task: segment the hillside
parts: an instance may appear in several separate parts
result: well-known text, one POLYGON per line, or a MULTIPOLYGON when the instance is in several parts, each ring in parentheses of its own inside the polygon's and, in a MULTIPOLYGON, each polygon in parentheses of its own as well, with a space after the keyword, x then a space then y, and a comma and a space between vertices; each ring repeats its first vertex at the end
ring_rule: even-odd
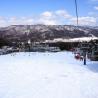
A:
POLYGON ((71 38, 86 37, 94 36, 98 37, 98 28, 96 27, 83 27, 79 26, 78 29, 76 26, 70 25, 42 25, 38 24, 40 25, 14 25, 2 28, 0 28, 0 39, 9 40, 7 41, 12 41, 12 40, 16 41, 21 40, 19 41, 24 41, 30 38, 33 41, 39 41, 48 40, 52 39, 50 40, 57 38, 71 38))

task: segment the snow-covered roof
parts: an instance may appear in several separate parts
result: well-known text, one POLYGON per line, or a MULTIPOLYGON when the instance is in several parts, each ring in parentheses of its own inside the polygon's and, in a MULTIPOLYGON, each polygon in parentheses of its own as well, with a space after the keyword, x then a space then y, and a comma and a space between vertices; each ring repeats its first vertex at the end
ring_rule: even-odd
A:
POLYGON ((92 40, 98 40, 98 37, 83 37, 79 38, 75 38, 71 39, 71 41, 80 42, 87 41, 88 42, 92 40))
POLYGON ((53 40, 47 40, 44 42, 48 43, 47 42, 51 43, 58 42, 82 42, 87 41, 88 42, 92 40, 98 40, 98 37, 82 37, 78 38, 74 38, 70 39, 61 38, 57 38, 53 40))

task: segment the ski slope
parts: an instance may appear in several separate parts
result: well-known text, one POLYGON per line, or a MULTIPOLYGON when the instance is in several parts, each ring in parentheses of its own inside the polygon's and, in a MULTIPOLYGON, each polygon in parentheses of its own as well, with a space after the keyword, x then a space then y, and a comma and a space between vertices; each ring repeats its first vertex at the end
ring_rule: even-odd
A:
POLYGON ((0 98, 98 98, 98 62, 90 62, 88 59, 87 64, 87 66, 85 66, 84 67, 83 62, 75 60, 72 53, 68 52, 48 53, 49 52, 44 53, 40 53, 37 52, 33 53, 16 53, 0 56, 0 98))

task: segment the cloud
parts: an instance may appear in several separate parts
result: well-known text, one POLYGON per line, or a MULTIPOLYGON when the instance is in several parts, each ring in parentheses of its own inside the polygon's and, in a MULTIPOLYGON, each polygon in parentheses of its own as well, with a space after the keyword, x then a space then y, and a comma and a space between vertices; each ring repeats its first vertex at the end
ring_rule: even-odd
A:
MULTIPOLYGON (((88 25, 93 26, 91 25, 96 25, 96 18, 87 16, 88 17, 79 17, 79 25, 88 25)), ((75 17, 70 19, 71 24, 76 24, 76 20, 77 20, 75 17)))
POLYGON ((40 24, 51 25, 56 25, 57 23, 56 18, 53 12, 49 11, 48 11, 41 13, 39 17, 36 22, 36 24, 40 24))
POLYGON ((8 23, 6 18, 2 17, 0 17, 0 27, 3 27, 8 26, 8 23))
MULTIPOLYGON (((70 14, 65 10, 56 10, 58 11, 51 12, 47 11, 41 14, 41 15, 38 22, 39 23, 45 24, 48 25, 46 24, 51 25, 55 25, 62 24, 60 25, 65 24, 71 24, 76 25, 77 20, 76 17, 75 17, 70 14)), ((81 17, 79 17, 79 25, 88 25, 93 26, 97 24, 96 22, 98 21, 95 19, 98 19, 92 16, 84 16, 86 17, 83 16, 81 17)))
MULTIPOLYGON (((35 16, 29 17, 14 17, 16 16, 12 17, 7 18, 9 17, 0 17, 0 27, 3 26, 1 27, 12 25, 31 25, 38 24, 53 25, 60 25, 69 24, 76 25, 76 17, 75 17, 70 14, 65 10, 59 10, 55 11, 46 11, 40 14, 41 15, 37 15, 34 17, 35 16)), ((95 25, 97 24, 97 20, 98 18, 96 18, 92 16, 88 15, 90 16, 85 16, 79 17, 79 25, 95 25)))
POLYGON ((55 12, 56 14, 65 18, 71 18, 71 15, 65 10, 59 10, 55 12))
POLYGON ((11 25, 15 24, 13 25, 25 24, 23 25, 27 24, 25 25, 32 24, 33 24, 34 21, 33 18, 25 17, 19 17, 21 18, 16 17, 12 17, 8 19, 8 23, 11 25))
POLYGON ((43 17, 52 17, 53 13, 48 11, 44 12, 41 14, 43 17))
POLYGON ((94 9, 97 10, 98 10, 98 6, 95 6, 94 9))
POLYGON ((3 27, 11 25, 27 25, 31 24, 31 26, 34 22, 34 20, 31 16, 31 18, 27 17, 14 17, 6 18, 0 17, 0 27, 3 27))
POLYGON ((57 21, 50 19, 46 19, 43 18, 39 19, 39 21, 35 24, 39 24, 50 25, 56 25, 57 23, 57 21))

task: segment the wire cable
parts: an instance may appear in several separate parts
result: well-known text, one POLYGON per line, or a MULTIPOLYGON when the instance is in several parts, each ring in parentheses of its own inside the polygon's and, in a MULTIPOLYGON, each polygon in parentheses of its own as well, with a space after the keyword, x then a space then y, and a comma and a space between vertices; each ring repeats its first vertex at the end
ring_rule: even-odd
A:
POLYGON ((78 15, 78 7, 77 0, 75 0, 75 5, 76 11, 77 23, 77 28, 79 24, 78 15))

